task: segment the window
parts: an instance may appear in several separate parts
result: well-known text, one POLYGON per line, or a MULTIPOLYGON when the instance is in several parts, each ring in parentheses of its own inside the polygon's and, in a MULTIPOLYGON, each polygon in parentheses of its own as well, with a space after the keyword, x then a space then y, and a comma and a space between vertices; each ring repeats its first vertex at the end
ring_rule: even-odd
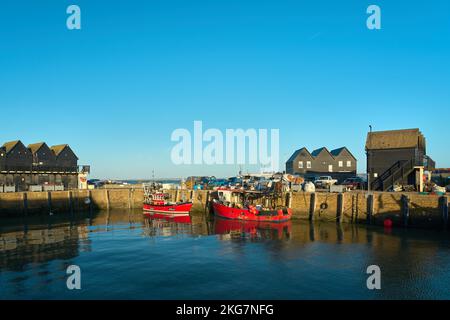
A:
POLYGON ((351 167, 351 161, 347 161, 347 165, 346 163, 347 167, 351 167))
POLYGON ((339 161, 338 164, 339 167, 343 167, 343 161, 339 161))
POLYGON ((328 167, 328 171, 331 172, 333 172, 333 165, 329 165, 328 167))
POLYGON ((311 169, 311 161, 307 161, 307 168, 310 169, 311 169))
POLYGON ((302 169, 303 169, 303 161, 299 161, 299 168, 302 169))

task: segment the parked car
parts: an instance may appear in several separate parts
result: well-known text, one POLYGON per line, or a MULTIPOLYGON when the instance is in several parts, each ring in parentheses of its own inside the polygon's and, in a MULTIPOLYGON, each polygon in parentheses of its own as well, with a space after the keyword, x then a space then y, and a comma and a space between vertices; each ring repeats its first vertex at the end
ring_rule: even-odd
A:
POLYGON ((363 189, 365 184, 364 180, 362 178, 358 177, 351 177, 353 178, 348 178, 343 181, 342 184, 342 185, 346 186, 349 190, 354 190, 363 189))
POLYGON ((331 176, 320 176, 314 183, 317 189, 318 188, 328 188, 328 187, 337 183, 337 180, 332 178, 331 176))

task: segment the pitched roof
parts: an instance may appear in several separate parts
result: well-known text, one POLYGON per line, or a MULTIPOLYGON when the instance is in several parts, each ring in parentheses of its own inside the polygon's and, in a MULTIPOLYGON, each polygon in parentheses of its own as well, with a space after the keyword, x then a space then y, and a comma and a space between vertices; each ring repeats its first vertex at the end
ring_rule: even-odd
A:
POLYGON ((59 145, 56 145, 51 147, 50 149, 54 152, 56 156, 60 154, 67 146, 68 148, 68 144, 63 144, 59 145))
POLYGON ((322 148, 317 149, 312 152, 311 151, 311 155, 314 157, 317 157, 321 152, 325 150, 327 152, 330 154, 331 154, 326 147, 322 147, 322 148))
POLYGON ((311 155, 311 154, 306 147, 302 147, 304 148, 301 148, 295 151, 292 155, 287 161, 287 162, 291 162, 295 160, 298 155, 304 150, 310 155, 311 155))
POLYGON ((37 152, 45 143, 46 142, 38 142, 40 143, 29 144, 27 148, 30 149, 33 154, 37 152))
POLYGON ((413 148, 419 145, 421 139, 424 144, 424 138, 422 134, 419 129, 415 128, 416 129, 395 130, 372 132, 367 133, 366 149, 386 149, 409 148, 413 148))
POLYGON ((6 153, 10 152, 18 143, 22 143, 21 142, 20 140, 14 140, 16 141, 12 141, 4 143, 3 146, 5 149, 6 153))
POLYGON ((355 159, 356 159, 353 154, 349 151, 347 147, 343 146, 345 147, 338 148, 330 151, 330 153, 331 153, 333 157, 337 157, 338 156, 345 150, 355 159))

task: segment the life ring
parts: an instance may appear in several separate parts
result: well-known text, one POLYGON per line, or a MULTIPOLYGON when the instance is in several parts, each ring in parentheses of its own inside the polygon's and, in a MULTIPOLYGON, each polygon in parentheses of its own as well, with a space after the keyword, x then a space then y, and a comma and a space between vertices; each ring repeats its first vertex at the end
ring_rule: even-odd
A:
POLYGON ((328 204, 327 203, 323 203, 320 205, 320 209, 325 210, 328 208, 328 204))

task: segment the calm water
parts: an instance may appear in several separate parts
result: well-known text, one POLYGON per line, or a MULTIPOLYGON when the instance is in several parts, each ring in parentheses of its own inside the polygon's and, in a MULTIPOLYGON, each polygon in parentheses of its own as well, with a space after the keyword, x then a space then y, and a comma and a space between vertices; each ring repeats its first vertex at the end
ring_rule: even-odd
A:
POLYGON ((143 217, 140 212, 113 211, 87 215, 69 215, 9 220, 2 219, 0 227, 0 299, 24 298, 53 299, 97 299, 101 298, 148 299, 450 299, 450 233, 418 230, 388 230, 352 225, 337 226, 333 223, 311 223, 303 221, 293 221, 284 225, 245 225, 224 221, 207 221, 202 216, 194 217, 191 224, 153 220, 143 217), (382 271, 382 291, 369 291, 366 286, 366 267, 372 264, 379 265, 382 271), (81 267, 81 290, 68 290, 66 286, 66 267, 74 264, 81 267))

